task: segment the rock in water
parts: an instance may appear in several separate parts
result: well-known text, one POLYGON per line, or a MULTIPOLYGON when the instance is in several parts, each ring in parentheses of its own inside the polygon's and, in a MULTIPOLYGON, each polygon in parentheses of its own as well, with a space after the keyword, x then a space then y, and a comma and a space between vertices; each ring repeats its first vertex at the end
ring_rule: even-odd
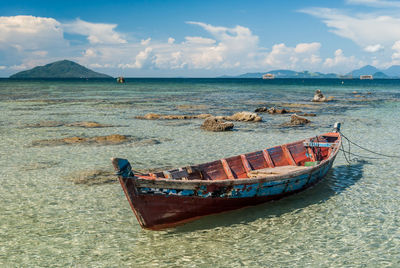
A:
POLYGON ((160 119, 165 120, 177 120, 196 119, 204 119, 211 116, 211 114, 207 114, 189 115, 166 115, 154 113, 149 113, 143 116, 137 116, 134 118, 138 119, 153 120, 157 120, 160 119))
POLYGON ((300 115, 305 116, 310 116, 314 117, 317 115, 314 113, 304 113, 300 115))
POLYGON ((260 107, 256 109, 255 110, 254 112, 256 113, 261 112, 267 112, 268 108, 266 107, 260 107))
POLYGON ((281 108, 271 107, 269 108, 265 107, 260 107, 256 109, 255 112, 266 112, 270 114, 280 114, 295 113, 302 112, 298 110, 297 110, 281 108))
POLYGON ((97 122, 89 121, 83 121, 81 122, 76 122, 68 124, 65 125, 68 126, 75 127, 92 128, 99 128, 108 127, 112 127, 111 125, 107 125, 101 124, 97 122))
POLYGON ((266 111, 270 114, 285 114, 289 112, 290 112, 283 108, 284 109, 277 109, 276 107, 272 107, 270 108, 266 111))
POLYGON ((90 145, 94 144, 99 145, 119 145, 119 144, 131 142, 134 139, 130 136, 117 134, 114 134, 105 136, 85 137, 70 137, 58 139, 43 140, 33 141, 31 146, 51 146, 68 145, 79 144, 90 145))
POLYGON ((321 90, 317 89, 319 90, 316 90, 314 97, 312 101, 315 102, 326 102, 327 100, 323 94, 322 94, 321 90))
POLYGON ((216 132, 221 131, 226 131, 231 130, 234 126, 234 124, 230 122, 224 122, 223 120, 215 118, 216 117, 208 117, 204 122, 201 127, 203 129, 208 131, 212 131, 216 132))
POLYGON ((251 121, 256 122, 262 121, 262 118, 256 114, 257 113, 242 111, 244 112, 238 112, 231 116, 224 117, 222 118, 226 120, 237 121, 243 121, 247 122, 251 121))
POLYGON ((294 126, 299 125, 304 125, 310 123, 311 121, 304 117, 298 116, 297 114, 293 114, 291 117, 291 120, 289 124, 294 126))

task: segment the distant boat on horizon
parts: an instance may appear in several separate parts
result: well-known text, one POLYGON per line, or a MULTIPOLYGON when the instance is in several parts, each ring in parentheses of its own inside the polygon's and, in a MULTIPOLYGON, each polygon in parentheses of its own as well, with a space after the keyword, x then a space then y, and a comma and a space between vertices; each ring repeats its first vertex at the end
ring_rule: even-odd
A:
POLYGON ((360 75, 360 80, 372 80, 373 79, 373 75, 360 75))
POLYGON ((121 76, 117 78, 117 83, 125 83, 125 81, 124 77, 121 76))
POLYGON ((270 73, 266 73, 268 74, 264 74, 262 77, 262 79, 274 79, 275 77, 275 75, 270 73))

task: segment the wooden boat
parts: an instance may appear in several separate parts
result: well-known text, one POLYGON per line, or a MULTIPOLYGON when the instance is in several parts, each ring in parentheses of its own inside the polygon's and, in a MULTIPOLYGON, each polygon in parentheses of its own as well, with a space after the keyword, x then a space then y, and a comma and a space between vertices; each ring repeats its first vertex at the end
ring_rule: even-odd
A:
POLYGON ((143 174, 133 174, 130 163, 125 159, 113 158, 112 162, 129 203, 140 224, 143 228, 155 230, 172 227, 207 215, 224 212, 273 200, 304 190, 321 180, 327 173, 331 167, 339 150, 341 143, 341 137, 339 132, 340 124, 336 123, 336 132, 330 132, 314 137, 250 153, 244 154, 206 163, 162 172, 143 174))

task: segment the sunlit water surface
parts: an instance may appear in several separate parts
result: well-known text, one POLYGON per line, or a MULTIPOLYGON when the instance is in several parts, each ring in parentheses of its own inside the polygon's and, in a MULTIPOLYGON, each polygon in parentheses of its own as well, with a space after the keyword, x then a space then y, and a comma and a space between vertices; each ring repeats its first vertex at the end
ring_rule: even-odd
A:
MULTIPOLYGON (((370 149, 392 155, 400 155, 400 80, 378 80, 368 81, 346 80, 312 80, 196 79, 133 79, 122 85, 109 81, 20 81, 0 80, 0 266, 13 266, 146 267, 257 267, 262 266, 337 267, 341 266, 400 267, 400 166, 396 158, 363 159, 348 166, 343 155, 339 156, 324 181, 309 190, 282 200, 219 215, 210 216, 174 229, 156 232, 141 230, 118 183, 98 185, 75 184, 68 179, 69 174, 89 170, 112 170, 109 159, 116 156, 128 158, 135 168, 176 167, 209 161, 313 136, 330 130, 335 121, 341 121, 343 133, 356 142, 370 149), (321 89, 325 95, 334 96, 336 101, 294 109, 317 113, 310 126, 293 128, 281 127, 282 123, 289 121, 290 115, 275 115, 261 114, 263 123, 235 123, 235 131, 216 133, 200 130, 201 120, 138 120, 133 117, 151 112, 166 114, 187 114, 210 113, 216 115, 229 115, 241 111, 254 111, 256 107, 293 103, 310 104, 315 89, 321 89), (149 144, 32 146, 33 141, 77 136, 84 137, 99 136, 111 134, 130 135, 139 139, 157 139, 159 143, 149 144), (68 123, 82 121, 93 121, 114 126, 102 128, 84 128, 63 126, 37 128, 28 125, 45 121, 58 121, 68 123), (355 97, 354 90, 363 96, 355 97)), ((351 151, 358 154, 373 156, 352 146, 351 151)))

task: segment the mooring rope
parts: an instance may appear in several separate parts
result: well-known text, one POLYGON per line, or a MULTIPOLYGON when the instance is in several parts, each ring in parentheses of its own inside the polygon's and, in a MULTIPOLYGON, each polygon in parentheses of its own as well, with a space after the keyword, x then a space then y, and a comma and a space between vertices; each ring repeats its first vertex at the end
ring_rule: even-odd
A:
POLYGON ((346 154, 347 152, 346 150, 345 152, 344 146, 342 141, 341 145, 341 148, 338 150, 342 151, 346 161, 348 164, 349 165, 350 165, 352 161, 351 162, 350 155, 349 153, 349 159, 346 154))
POLYGON ((357 154, 341 149, 338 150, 344 153, 344 154, 348 154, 359 158, 374 159, 382 159, 384 158, 378 157, 374 157, 361 155, 357 154))
POLYGON ((348 138, 341 132, 339 132, 343 138, 344 138, 348 141, 349 145, 349 151, 348 151, 350 154, 350 143, 366 151, 376 155, 392 158, 400 158, 400 156, 396 155, 390 155, 377 152, 374 151, 364 147, 352 141, 348 138))

